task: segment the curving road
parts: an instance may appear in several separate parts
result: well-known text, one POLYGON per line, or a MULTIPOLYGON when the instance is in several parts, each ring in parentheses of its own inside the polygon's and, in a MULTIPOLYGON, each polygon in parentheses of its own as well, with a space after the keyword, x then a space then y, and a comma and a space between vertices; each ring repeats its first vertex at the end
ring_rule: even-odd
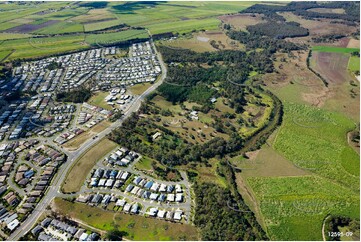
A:
POLYGON ((98 134, 98 138, 94 139, 90 139, 84 143, 83 143, 81 147, 75 151, 71 152, 65 152, 68 156, 68 161, 61 166, 53 180, 52 185, 48 189, 42 200, 38 204, 31 214, 27 218, 9 237, 7 240, 16 241, 20 239, 23 236, 34 226, 41 215, 47 208, 51 203, 56 196, 61 195, 60 189, 62 184, 65 179, 68 172, 76 160, 80 157, 89 149, 93 146, 97 144, 100 140, 108 134, 115 128, 120 126, 125 119, 129 117, 132 113, 137 112, 142 102, 147 96, 158 88, 163 82, 167 74, 167 70, 163 61, 161 54, 157 51, 152 38, 150 41, 154 49, 160 63, 162 71, 159 80, 155 83, 142 94, 135 99, 130 107, 125 111, 123 116, 106 129, 98 134))

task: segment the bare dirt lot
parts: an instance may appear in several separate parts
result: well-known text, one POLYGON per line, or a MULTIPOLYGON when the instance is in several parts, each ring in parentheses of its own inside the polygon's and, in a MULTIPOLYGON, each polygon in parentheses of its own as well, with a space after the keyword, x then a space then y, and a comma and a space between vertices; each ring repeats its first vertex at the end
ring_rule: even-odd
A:
POLYGON ((350 39, 348 43, 347 48, 360 48, 360 40, 354 39, 350 39))
POLYGON ((341 84, 350 80, 352 80, 352 78, 347 71, 349 56, 348 54, 337 53, 321 52, 313 52, 311 64, 312 64, 314 69, 324 77, 329 83, 336 84, 341 84))

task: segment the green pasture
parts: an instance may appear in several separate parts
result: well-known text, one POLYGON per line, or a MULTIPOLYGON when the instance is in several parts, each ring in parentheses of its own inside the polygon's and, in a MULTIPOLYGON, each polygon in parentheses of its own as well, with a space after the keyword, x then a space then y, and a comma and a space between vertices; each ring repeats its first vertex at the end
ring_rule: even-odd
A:
POLYGON ((342 114, 334 112, 330 112, 320 109, 303 105, 284 102, 284 112, 283 123, 275 141, 274 148, 297 166, 315 173, 323 177, 330 179, 334 182, 350 188, 355 191, 359 189, 359 174, 360 166, 358 154, 351 148, 347 142, 347 132, 355 129, 355 124, 353 121, 342 114))
POLYGON ((119 42, 137 38, 147 38, 149 37, 146 31, 144 30, 128 30, 124 31, 111 33, 97 34, 90 34, 86 35, 85 41, 90 44, 107 44, 119 42))
POLYGON ((39 34, 59 34, 66 33, 83 32, 84 30, 84 28, 82 24, 70 21, 63 21, 50 26, 45 27, 35 31, 34 33, 39 34))
POLYGON ((326 52, 343 53, 351 53, 356 51, 360 51, 360 49, 358 48, 345 48, 341 47, 327 46, 313 46, 312 49, 313 51, 326 52))
POLYGON ((360 71, 360 57, 356 56, 351 56, 349 60, 348 67, 349 70, 354 71, 360 71))
POLYGON ((360 206, 359 193, 351 191, 347 188, 334 183, 330 180, 314 175, 310 176, 292 177, 268 177, 248 178, 247 181, 255 193, 267 228, 267 232, 271 240, 322 240, 322 227, 323 219, 329 214, 348 216, 354 218, 359 218, 359 212, 360 206))
POLYGON ((5 40, 0 46, 0 52, 4 51, 8 51, 15 48, 15 52, 7 59, 10 60, 21 58, 32 58, 46 56, 53 54, 57 54, 62 53, 69 51, 79 50, 88 48, 89 47, 81 43, 84 41, 84 35, 75 35, 71 36, 63 36, 40 38, 30 38, 14 40, 5 40))

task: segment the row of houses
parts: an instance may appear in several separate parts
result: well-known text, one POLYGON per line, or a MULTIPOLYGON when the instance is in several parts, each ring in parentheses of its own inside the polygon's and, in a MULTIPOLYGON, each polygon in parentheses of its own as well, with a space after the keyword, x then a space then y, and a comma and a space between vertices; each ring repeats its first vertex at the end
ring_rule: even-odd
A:
POLYGON ((106 164, 112 165, 125 166, 129 165, 130 163, 139 158, 139 154, 133 151, 129 151, 127 148, 123 147, 121 148, 119 148, 108 155, 104 160, 106 164))
POLYGON ((47 217, 44 219, 31 230, 31 234, 39 241, 96 241, 101 239, 100 235, 94 232, 86 230, 77 226, 73 221, 70 225, 68 221, 61 221, 55 218, 47 217))

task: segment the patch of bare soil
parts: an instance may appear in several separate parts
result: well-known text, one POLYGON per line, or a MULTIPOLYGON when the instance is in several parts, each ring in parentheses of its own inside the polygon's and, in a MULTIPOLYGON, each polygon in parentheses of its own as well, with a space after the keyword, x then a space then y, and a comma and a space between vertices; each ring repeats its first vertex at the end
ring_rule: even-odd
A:
POLYGON ((219 19, 223 22, 231 25, 235 28, 239 30, 246 30, 247 25, 248 26, 266 22, 262 18, 263 15, 261 14, 235 14, 231 15, 224 15, 219 17, 218 19, 219 19))

